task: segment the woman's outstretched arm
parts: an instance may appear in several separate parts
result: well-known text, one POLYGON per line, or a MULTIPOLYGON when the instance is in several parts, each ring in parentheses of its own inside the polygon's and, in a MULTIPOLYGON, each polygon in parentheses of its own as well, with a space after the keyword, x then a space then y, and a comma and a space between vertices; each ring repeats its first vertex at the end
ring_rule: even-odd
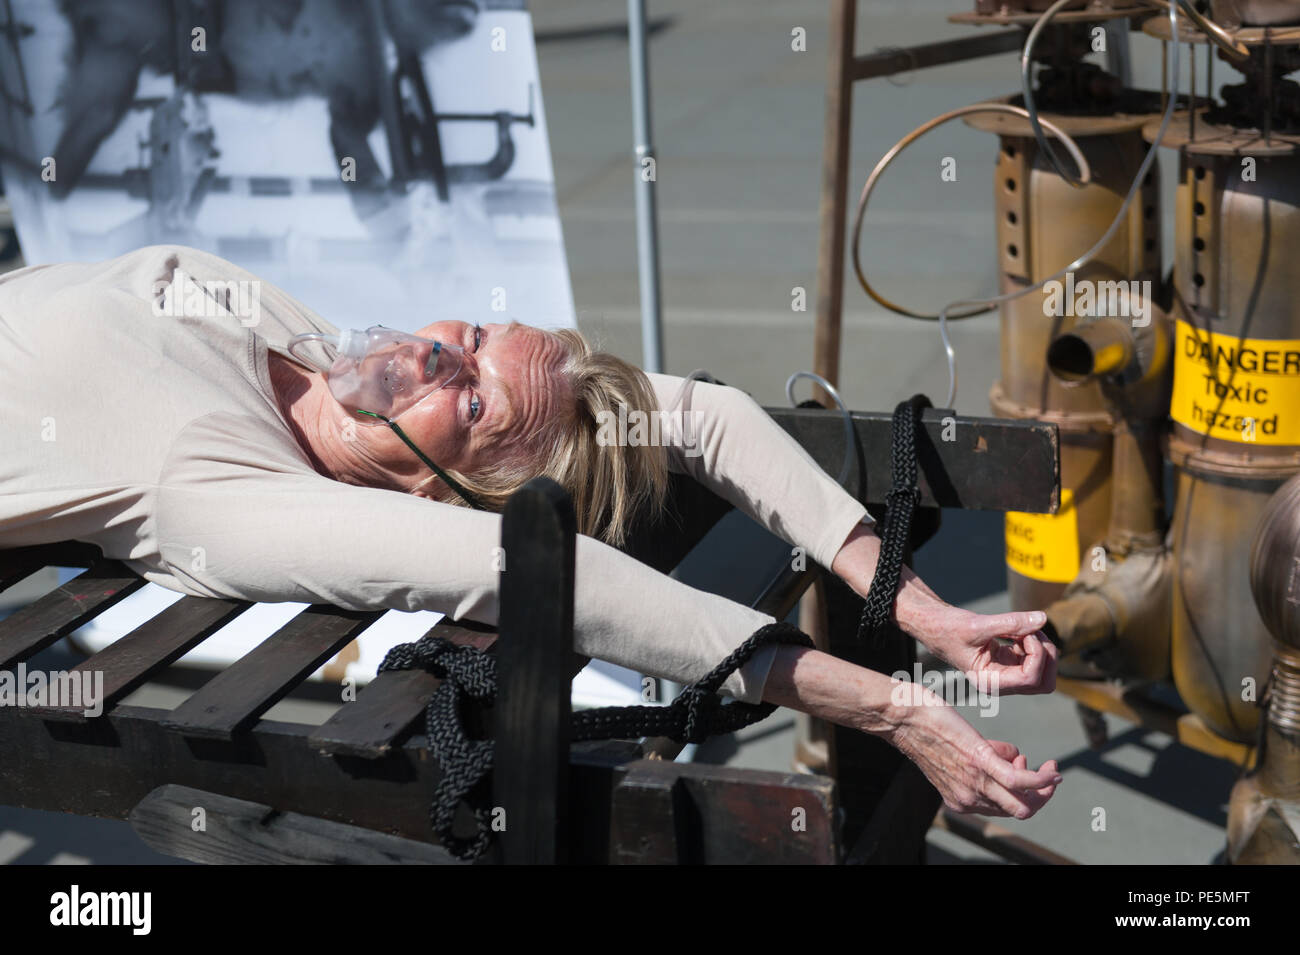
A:
MULTIPOLYGON (((798 547, 865 597, 875 572, 880 542, 866 508, 846 492, 748 395, 734 387, 695 382, 679 408, 673 406, 685 379, 652 373, 649 377, 671 426, 664 434, 671 469, 694 477, 778 536, 798 547)), ((1042 612, 981 615, 948 605, 909 568, 904 568, 896 601, 896 619, 902 629, 951 664, 971 673, 996 674, 1002 693, 1042 693, 1054 690, 1057 649, 1037 631, 1046 622, 1042 612)))

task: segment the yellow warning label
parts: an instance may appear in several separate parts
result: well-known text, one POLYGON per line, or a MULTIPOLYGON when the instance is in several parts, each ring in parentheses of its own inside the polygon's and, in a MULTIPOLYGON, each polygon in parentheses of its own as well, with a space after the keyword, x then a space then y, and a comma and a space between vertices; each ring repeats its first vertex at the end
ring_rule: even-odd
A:
POLYGON ((1300 445, 1300 341, 1252 339, 1199 330, 1181 320, 1176 322, 1174 380, 1170 414, 1174 420, 1195 431, 1218 439, 1265 445, 1300 445))
POLYGON ((1041 581, 1063 583, 1073 580, 1079 569, 1078 523, 1072 490, 1062 488, 1059 512, 1053 515, 1016 512, 1007 512, 1005 519, 1006 562, 1008 567, 1021 575, 1041 581))

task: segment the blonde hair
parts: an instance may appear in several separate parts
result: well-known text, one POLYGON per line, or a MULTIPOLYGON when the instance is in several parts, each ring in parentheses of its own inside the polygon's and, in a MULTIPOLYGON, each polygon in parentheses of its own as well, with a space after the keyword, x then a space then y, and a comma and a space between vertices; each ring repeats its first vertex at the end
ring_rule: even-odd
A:
MULTIPOLYGON (((448 473, 492 511, 502 511, 510 496, 532 478, 545 475, 560 484, 572 496, 578 532, 617 547, 626 544, 628 530, 641 516, 661 513, 668 487, 667 455, 663 447, 643 444, 630 446, 598 440, 601 421, 625 408, 629 417, 635 410, 653 416, 658 404, 649 380, 640 369, 609 353, 595 350, 581 333, 572 329, 556 329, 545 332, 562 342, 567 352, 558 373, 573 401, 531 441, 523 442, 528 451, 512 460, 464 473, 447 468, 448 473)), ((442 485, 435 499, 468 507, 459 495, 442 485)), ((413 490, 420 490, 438 479, 432 474, 413 490)))

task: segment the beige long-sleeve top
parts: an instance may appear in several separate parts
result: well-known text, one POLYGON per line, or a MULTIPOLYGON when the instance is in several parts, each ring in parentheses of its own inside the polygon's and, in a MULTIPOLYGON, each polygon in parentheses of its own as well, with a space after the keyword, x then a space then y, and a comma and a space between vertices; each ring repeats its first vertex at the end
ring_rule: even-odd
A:
MULTIPOLYGON (((225 288, 256 298, 161 299, 178 267, 196 282, 257 282, 256 277, 213 255, 185 247, 154 246, 101 263, 36 266, 0 276, 0 407, 5 453, 0 456, 0 548, 76 539, 93 543, 152 582, 187 594, 269 602, 323 602, 351 609, 429 610, 496 624, 500 517, 388 490, 347 485, 315 472, 278 409, 267 368, 268 349, 286 356, 288 339, 303 331, 337 332, 334 326, 268 283, 225 288)), ((672 470, 687 472, 826 567, 856 523, 871 517, 746 395, 735 388, 696 382, 691 400, 693 431, 664 430, 672 470)), ((576 552, 575 651, 682 683, 696 680, 772 617, 682 584, 593 539, 579 536, 576 552)), ((773 657, 771 651, 758 654, 722 688, 735 699, 758 701, 773 657)), ((678 395, 683 378, 650 375, 661 405, 678 395)))

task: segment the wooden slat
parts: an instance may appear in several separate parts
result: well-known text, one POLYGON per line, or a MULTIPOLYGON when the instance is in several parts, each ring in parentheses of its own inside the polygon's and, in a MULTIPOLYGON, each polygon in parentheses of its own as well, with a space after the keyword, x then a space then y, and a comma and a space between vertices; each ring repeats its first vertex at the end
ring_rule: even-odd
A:
POLYGON ((32 655, 88 622, 97 615, 142 587, 145 581, 117 561, 101 560, 78 576, 59 586, 43 597, 0 621, 0 669, 6 669, 32 655))
POLYGON ((145 843, 162 854, 208 864, 463 864, 442 847, 364 828, 292 812, 277 812, 270 806, 184 786, 168 784, 155 789, 130 812, 130 824, 145 843), (194 829, 195 809, 202 809, 203 829, 194 829))
POLYGON ((502 539, 508 569, 501 574, 498 695, 495 707, 493 803, 505 811, 506 826, 500 837, 502 860, 508 864, 552 864, 566 861, 569 818, 568 765, 571 712, 570 660, 573 646, 576 522, 570 497, 557 483, 547 478, 534 478, 512 496, 503 514, 502 539))
MULTIPOLYGON (((103 673, 99 700, 105 711, 114 703, 140 686, 154 674, 165 668, 223 626, 249 606, 247 602, 187 596, 172 604, 157 615, 74 668, 72 673, 103 673)), ((32 713, 47 719, 75 722, 87 720, 84 707, 60 706, 30 707, 32 713)))
POLYGON ((299 614, 252 651, 218 674, 172 712, 164 722, 166 727, 192 737, 227 740, 251 724, 383 613, 347 611, 323 605, 314 605, 299 614))
MULTIPOLYGON (((1033 420, 1015 420, 958 415, 943 409, 926 409, 921 416, 921 429, 917 436, 918 478, 922 506, 1055 514, 1059 505, 1059 450, 1057 425, 1033 420)), ((892 483, 890 456, 893 412, 852 412, 852 417, 862 452, 852 466, 846 486, 863 502, 883 501, 892 483)), ((763 409, 802 446, 828 474, 838 474, 844 458, 844 422, 838 410, 770 408, 763 409)))
MULTIPOLYGON (((309 741, 323 753, 375 759, 385 756, 395 743, 422 714, 429 699, 440 683, 437 678, 423 671, 387 671, 377 674, 352 703, 348 702, 312 733, 309 741)), ((497 634, 474 631, 450 624, 438 623, 428 633, 447 639, 454 643, 487 649, 494 644, 497 634)))

